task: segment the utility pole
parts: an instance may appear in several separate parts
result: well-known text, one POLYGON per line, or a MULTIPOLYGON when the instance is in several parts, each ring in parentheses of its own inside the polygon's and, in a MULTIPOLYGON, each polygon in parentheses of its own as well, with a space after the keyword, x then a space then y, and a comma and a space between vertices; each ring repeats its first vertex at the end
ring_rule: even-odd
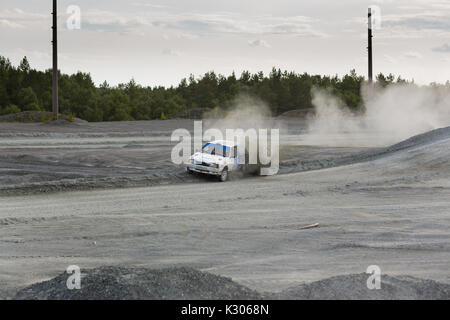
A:
POLYGON ((372 37, 373 39, 372 30, 372 11, 370 7, 368 9, 368 75, 369 83, 373 83, 373 70, 372 51, 372 37))
POLYGON ((58 64, 57 41, 57 0, 53 0, 53 24, 52 28, 53 34, 52 46, 53 48, 53 61, 52 82, 52 107, 54 120, 58 120, 58 64))

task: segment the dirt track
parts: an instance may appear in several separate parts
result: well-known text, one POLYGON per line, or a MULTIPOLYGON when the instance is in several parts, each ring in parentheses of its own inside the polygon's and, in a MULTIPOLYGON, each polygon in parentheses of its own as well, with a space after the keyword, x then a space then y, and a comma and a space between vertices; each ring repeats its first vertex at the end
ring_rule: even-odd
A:
MULTIPOLYGON (((446 128, 412 140, 390 149, 344 148, 318 148, 293 145, 285 158, 287 171, 298 171, 298 155, 309 161, 315 157, 318 167, 336 164, 348 165, 315 171, 301 172, 218 183, 203 179, 188 178, 180 171, 181 183, 137 188, 68 192, 47 194, 7 196, 0 198, 0 297, 9 297, 22 286, 55 276, 73 263, 83 268, 108 265, 164 267, 169 266, 188 266, 226 276, 253 289, 264 291, 278 291, 299 283, 324 279, 335 275, 365 272, 368 265, 379 265, 383 273, 394 275, 405 274, 449 283, 450 241, 450 129, 446 128), (304 230, 300 227, 319 222, 319 228, 304 230), (341 163, 335 159, 348 159, 341 163)), ((67 138, 72 129, 43 129, 41 137, 35 137, 35 128, 19 129, 25 140, 21 142, 16 132, 11 139, 12 126, 1 124, 0 131, 3 140, 0 158, 2 169, 1 188, 13 190, 20 183, 28 184, 35 179, 39 184, 67 179, 67 183, 97 175, 96 181, 124 176, 161 174, 167 167, 167 156, 162 150, 170 151, 170 144, 149 139, 136 140, 136 134, 119 143, 117 137, 107 142, 104 131, 110 139, 112 134, 101 126, 96 127, 102 139, 90 150, 87 143, 80 145, 83 131, 91 138, 90 128, 73 128, 74 139, 67 138), (52 160, 58 173, 46 182, 42 180, 52 160), (84 152, 85 158, 81 166, 79 159, 84 152), (60 130, 66 131, 57 142, 60 130), (54 143, 54 154, 48 146, 54 143), (131 150, 124 153, 124 146, 131 150)), ((171 122, 156 122, 151 132, 168 131, 168 126, 180 126, 171 122)), ((179 168, 170 168, 167 173, 170 177, 179 168)), ((301 134, 301 128, 294 127, 292 133, 301 134)), ((141 123, 132 125, 139 132, 141 123)))
MULTIPOLYGON (((145 186, 151 186, 163 184, 194 183, 204 180, 187 176, 184 169, 170 162, 170 153, 176 143, 169 140, 173 130, 183 127, 193 132, 193 120, 172 120, 170 121, 156 121, 97 123, 38 124, 0 124, 0 194, 11 195, 50 192, 66 190, 77 190, 145 186)), ((302 145, 298 138, 304 130, 304 123, 296 121, 284 121, 281 125, 285 128, 282 133, 281 166, 280 173, 293 172, 320 168, 333 165, 333 159, 354 155, 369 148, 363 147, 334 148, 302 145)))

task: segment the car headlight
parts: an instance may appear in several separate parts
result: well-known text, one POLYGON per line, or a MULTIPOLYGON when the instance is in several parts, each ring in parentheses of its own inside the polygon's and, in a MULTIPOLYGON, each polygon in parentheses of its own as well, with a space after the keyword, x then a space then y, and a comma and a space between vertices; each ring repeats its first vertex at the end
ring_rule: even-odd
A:
POLYGON ((190 159, 190 164, 194 164, 194 159, 190 159))

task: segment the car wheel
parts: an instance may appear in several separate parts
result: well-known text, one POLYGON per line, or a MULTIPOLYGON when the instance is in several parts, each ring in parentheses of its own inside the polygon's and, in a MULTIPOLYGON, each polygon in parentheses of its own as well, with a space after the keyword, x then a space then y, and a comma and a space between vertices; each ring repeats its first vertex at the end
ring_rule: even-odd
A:
POLYGON ((191 169, 187 168, 187 173, 189 174, 193 174, 193 171, 191 169))
POLYGON ((222 171, 219 177, 219 179, 222 183, 223 182, 227 181, 229 173, 228 174, 228 169, 226 166, 222 171))

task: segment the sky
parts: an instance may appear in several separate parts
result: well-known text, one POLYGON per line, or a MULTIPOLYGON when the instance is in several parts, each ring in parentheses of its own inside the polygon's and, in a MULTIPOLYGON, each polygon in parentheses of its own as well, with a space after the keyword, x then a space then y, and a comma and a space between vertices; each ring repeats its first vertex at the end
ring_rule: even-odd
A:
MULTIPOLYGON (((209 71, 229 75, 234 71, 238 75, 244 70, 268 73, 274 67, 290 71, 327 75, 343 75, 354 69, 361 75, 367 75, 367 8, 372 5, 377 15, 374 32, 374 73, 392 73, 420 84, 450 81, 450 0, 276 0, 150 0, 96 0, 59 0, 59 67, 63 73, 89 72, 97 85, 105 81, 113 85, 128 82, 133 77, 137 83, 147 86, 164 86, 177 85, 181 79, 193 74, 197 77, 209 71), (69 28, 75 21, 71 5, 80 8, 80 29, 69 28)), ((52 0, 2 0, 0 4, 0 55, 7 57, 16 65, 26 55, 32 67, 42 70, 51 68, 51 22, 52 0)))

